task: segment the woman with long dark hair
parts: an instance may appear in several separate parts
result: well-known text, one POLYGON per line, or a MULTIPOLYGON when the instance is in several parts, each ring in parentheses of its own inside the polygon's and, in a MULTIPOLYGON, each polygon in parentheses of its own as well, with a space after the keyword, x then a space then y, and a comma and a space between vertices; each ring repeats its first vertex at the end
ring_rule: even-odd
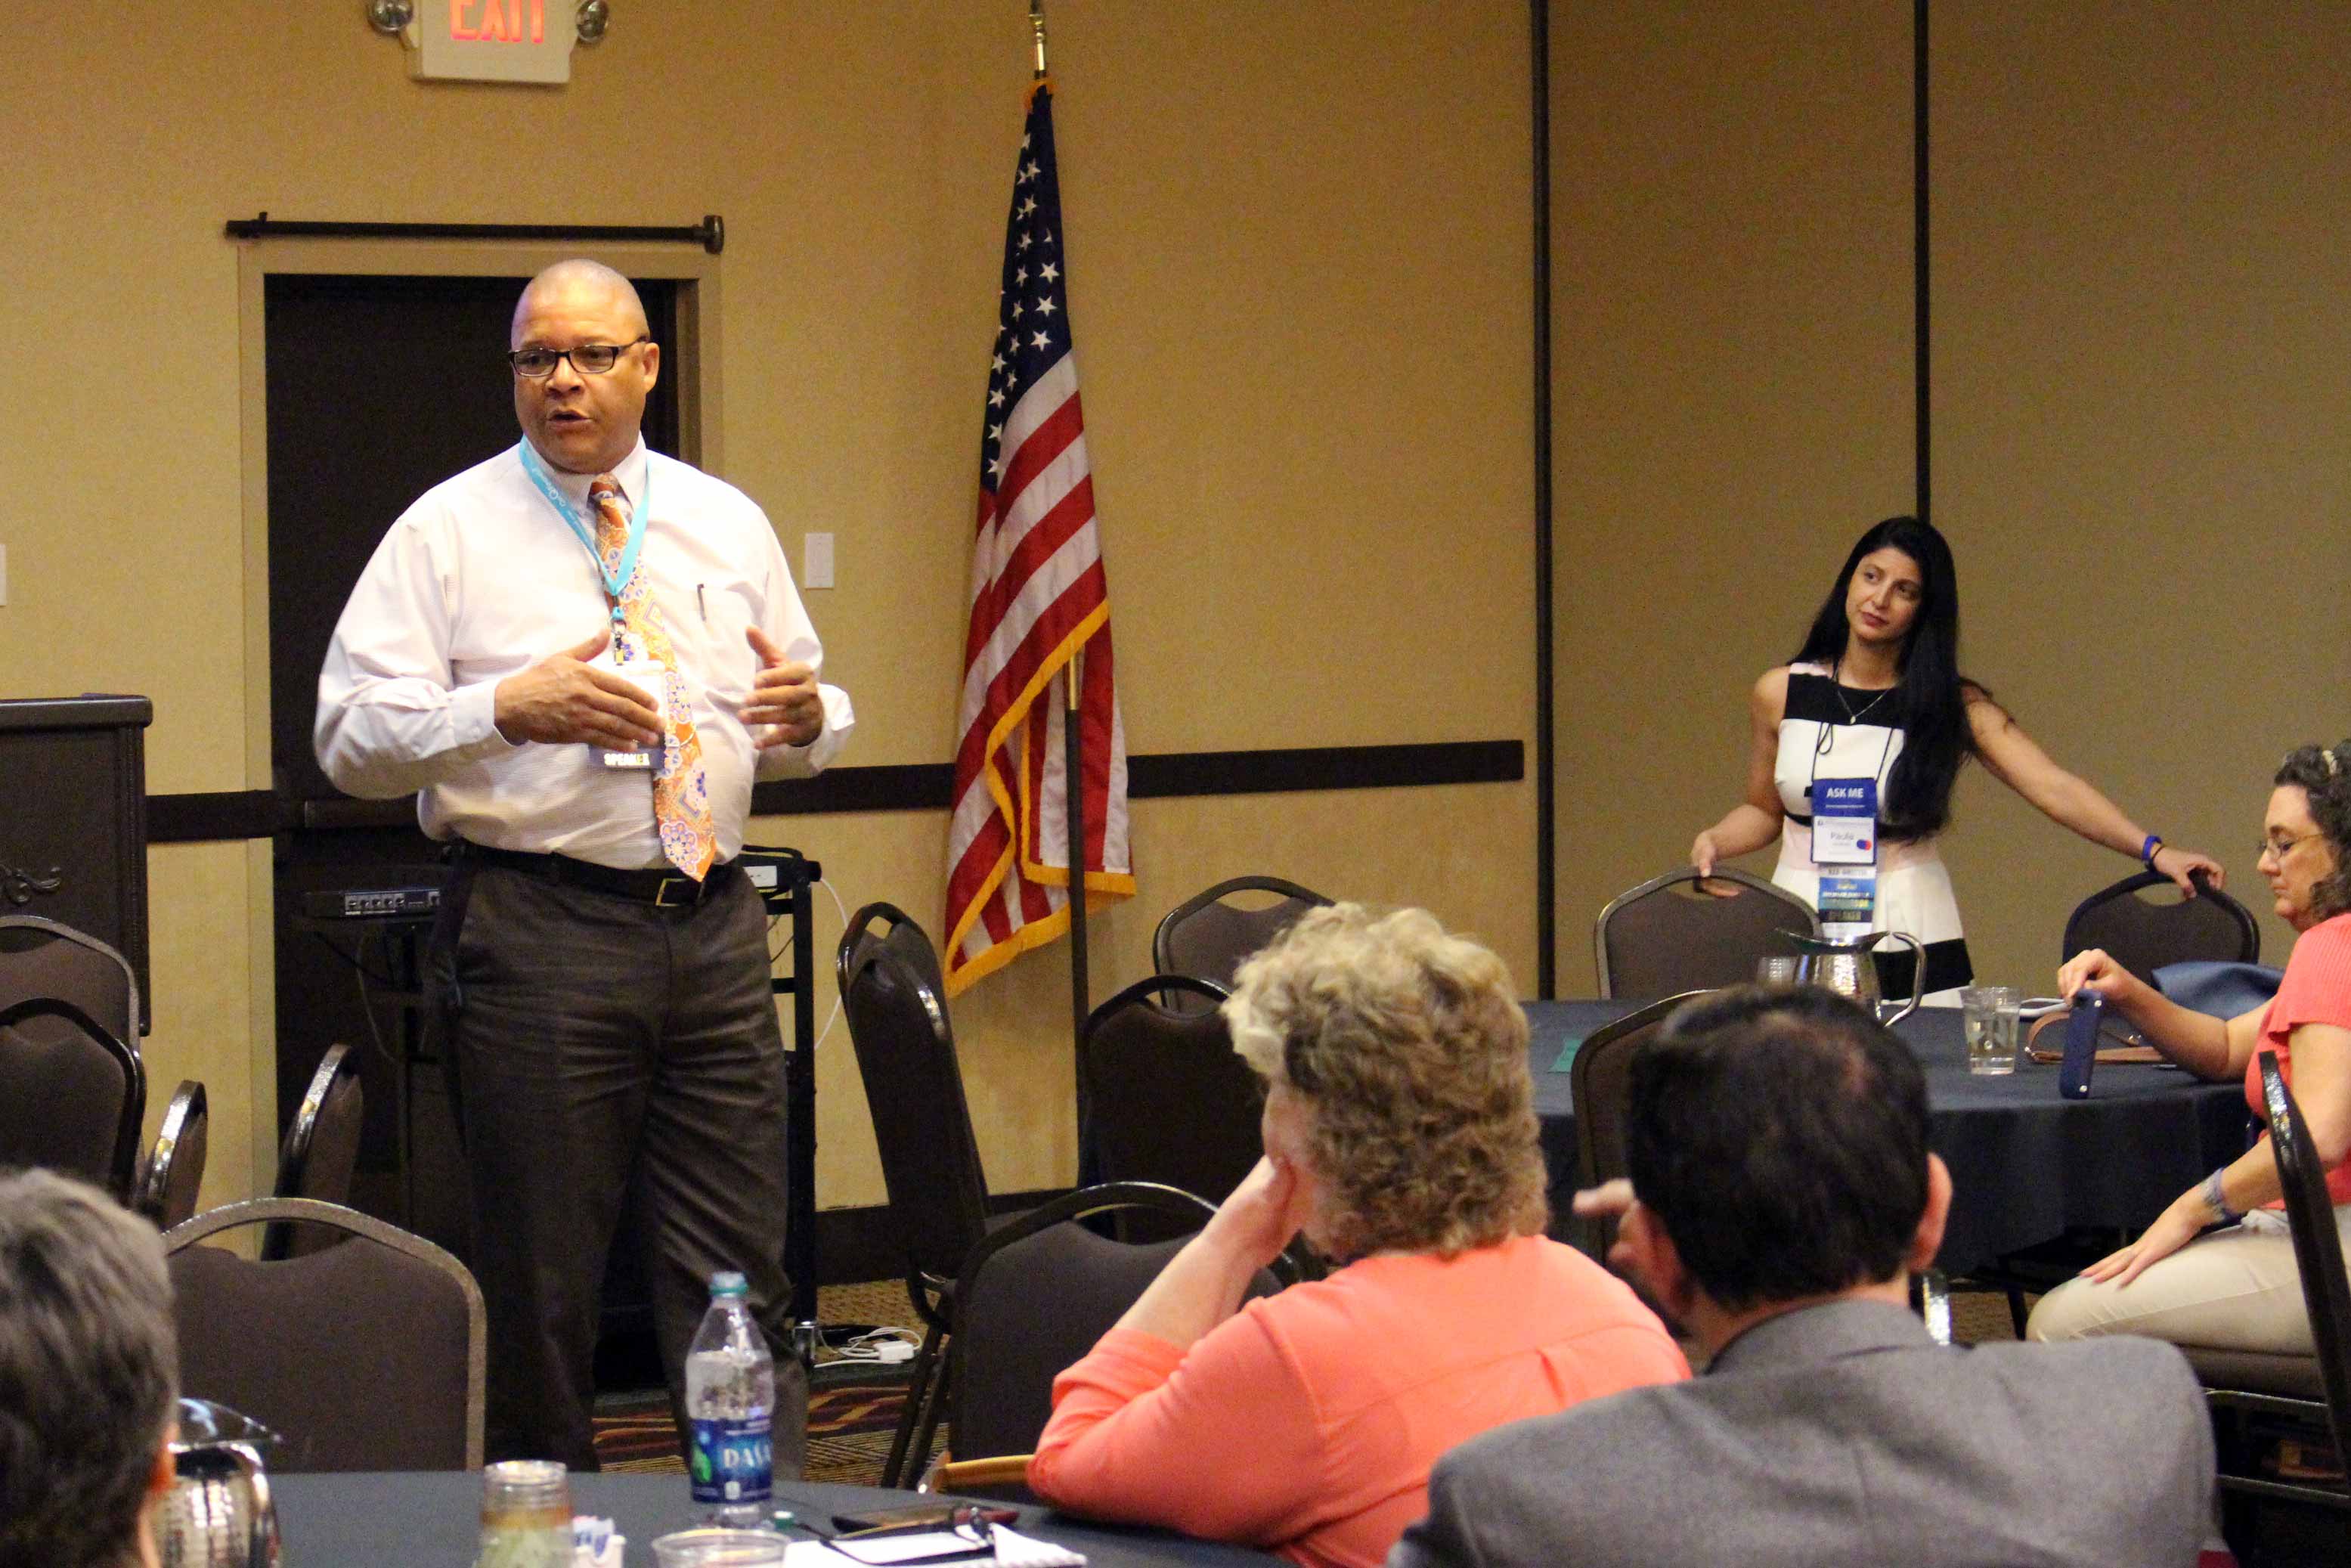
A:
MULTIPOLYGON (((1856 541, 1793 661, 1764 673, 1750 693, 1751 747, 1745 800, 1693 841, 1690 862, 1708 875, 1719 861, 1782 842, 1772 881, 1817 906, 1831 931, 1904 931, 1926 947, 1922 992, 1942 992, 1973 978, 1956 901, 1934 840, 1949 823, 1951 786, 1970 757, 2051 819, 2093 842, 2137 858, 2193 896, 2199 874, 2221 886, 2226 876, 2219 862, 2147 833, 2095 788, 2055 764, 1958 664, 1959 603, 1951 549, 1935 528, 1901 515, 1876 524, 1856 541)), ((1889 990, 1908 990, 1911 960, 1907 951, 1880 954, 1880 973, 1889 990)))

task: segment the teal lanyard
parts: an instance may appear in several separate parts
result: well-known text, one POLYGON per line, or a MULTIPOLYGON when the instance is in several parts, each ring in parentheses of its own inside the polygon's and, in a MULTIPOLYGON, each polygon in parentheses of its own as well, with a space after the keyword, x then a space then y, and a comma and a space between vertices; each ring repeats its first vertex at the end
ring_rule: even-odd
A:
POLYGON ((647 462, 640 497, 632 504, 625 546, 617 570, 608 572, 597 544, 595 529, 550 478, 527 438, 517 444, 522 464, 531 481, 586 549, 608 595, 611 618, 616 627, 624 622, 622 596, 635 570, 645 531, 651 486, 652 465, 647 462))

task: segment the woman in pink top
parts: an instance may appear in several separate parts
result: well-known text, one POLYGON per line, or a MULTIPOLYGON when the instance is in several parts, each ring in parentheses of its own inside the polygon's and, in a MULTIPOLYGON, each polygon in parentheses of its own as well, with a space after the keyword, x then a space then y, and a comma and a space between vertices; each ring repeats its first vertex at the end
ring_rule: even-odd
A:
POLYGON ((1032 1489, 1067 1510, 1269 1548, 1302 1563, 1375 1564, 1425 1509, 1427 1475, 1437 1457, 1475 1433, 1628 1387, 1686 1377, 1688 1368, 1670 1336, 1627 1287, 1576 1251, 1544 1238, 1546 1178, 1531 1103, 1527 1025, 1501 960, 1415 909, 1383 915, 1344 904, 1311 912, 1241 969, 1227 1011, 1238 1051, 1268 1083, 1261 1128, 1266 1157, 1092 1352, 1055 1381, 1054 1411, 1029 1471, 1032 1489), (1343 1265, 1328 1278, 1239 1306, 1247 1282, 1301 1231, 1319 1252, 1343 1265))
MULTIPOLYGON (((2288 755, 2275 776, 2259 863, 2275 897, 2275 911, 2299 932, 2276 997, 2262 1008, 2224 1021, 2173 1004, 2097 949, 2076 956, 2059 973, 2064 993, 2094 986, 2170 1060, 2209 1080, 2244 1080, 2249 1105, 2262 1113, 2257 1052, 2275 1051, 2325 1167, 2338 1228, 2351 1246, 2351 740, 2332 748, 2307 745, 2288 755)), ((2108 1333, 2132 1333, 2201 1347, 2305 1356, 2314 1354, 2273 1150, 2265 1139, 2175 1200, 2140 1238, 2043 1299, 2027 1326, 2032 1338, 2051 1340, 2108 1333)))

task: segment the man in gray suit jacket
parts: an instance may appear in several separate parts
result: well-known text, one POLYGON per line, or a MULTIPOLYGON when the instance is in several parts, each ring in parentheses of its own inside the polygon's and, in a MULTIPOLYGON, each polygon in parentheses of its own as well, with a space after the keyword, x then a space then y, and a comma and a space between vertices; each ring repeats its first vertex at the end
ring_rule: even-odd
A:
POLYGON ((2184 1360, 2171 1345, 2119 1336, 2061 1345, 1938 1346, 1907 1306, 1908 1276, 1937 1255, 1951 1197, 1949 1171, 1928 1150, 1925 1082, 1910 1052, 1865 1013, 1824 991, 1743 988, 1691 1004, 1632 1063, 1626 1155, 1631 1179, 1579 1199, 1583 1212, 1622 1212, 1612 1263, 1634 1277, 1713 1357, 1704 1377, 1619 1395, 1489 1432, 1445 1456, 1430 1479, 1430 1514, 1396 1545, 1388 1565, 1604 1564, 1769 1568, 1789 1563, 2193 1565, 2210 1527, 2215 1458, 2204 1404, 2184 1360))

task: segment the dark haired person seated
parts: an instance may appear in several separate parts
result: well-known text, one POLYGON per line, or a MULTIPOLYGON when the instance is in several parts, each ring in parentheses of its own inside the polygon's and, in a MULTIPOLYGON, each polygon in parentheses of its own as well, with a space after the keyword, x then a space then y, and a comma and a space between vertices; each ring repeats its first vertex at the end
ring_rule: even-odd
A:
POLYGON ((1907 1306, 1907 1273, 1930 1262, 1939 1245, 1952 1190, 1945 1166, 1928 1151, 1925 1083, 1910 1053, 1859 1009, 1820 989, 1740 988, 1688 1005, 1633 1062, 1626 1130, 1630 1184, 1579 1200, 1589 1212, 1621 1206, 1624 1223, 1611 1261, 1636 1277, 1714 1357, 1705 1376, 1628 1392, 1479 1436, 1442 1458, 1430 1480, 1431 1514, 1405 1533, 1389 1568, 1439 1564, 2193 1564, 2208 1528, 2215 1461, 2202 1399, 2183 1359, 2170 1345, 2122 1336, 2066 1346, 1938 1347, 1907 1306))
POLYGON ((148 1525, 155 1505, 172 1485, 177 1355, 170 1289, 160 1237, 152 1228, 92 1188, 46 1171, 0 1174, 0 1568, 154 1568, 158 1559, 148 1525))

